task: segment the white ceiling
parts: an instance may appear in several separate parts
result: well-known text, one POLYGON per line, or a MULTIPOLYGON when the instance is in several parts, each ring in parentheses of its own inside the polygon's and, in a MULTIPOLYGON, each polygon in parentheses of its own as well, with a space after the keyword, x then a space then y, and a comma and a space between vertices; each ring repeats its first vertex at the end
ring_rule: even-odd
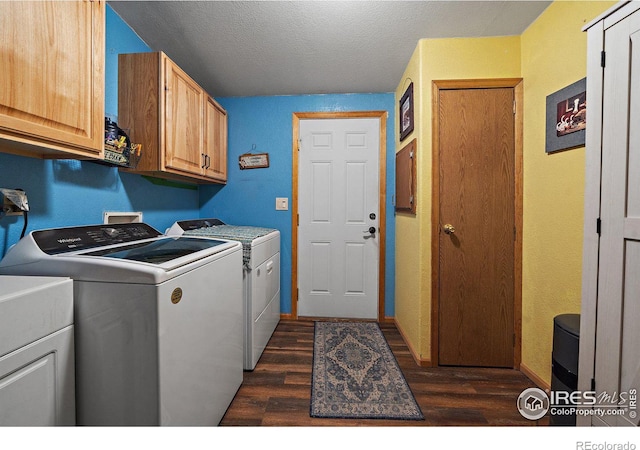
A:
POLYGON ((460 1, 456 0, 422 1, 377 0, 342 1, 138 1, 108 1, 116 13, 154 50, 162 50, 213 96, 296 95, 300 94, 394 92, 419 39, 425 38, 501 36, 520 35, 551 2, 547 1, 460 1))

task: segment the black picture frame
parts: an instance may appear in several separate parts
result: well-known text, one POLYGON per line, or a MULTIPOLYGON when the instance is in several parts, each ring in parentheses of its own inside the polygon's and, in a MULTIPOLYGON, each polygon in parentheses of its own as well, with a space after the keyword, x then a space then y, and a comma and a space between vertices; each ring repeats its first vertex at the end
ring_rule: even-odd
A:
POLYGON ((400 141, 403 141, 414 129, 414 110, 413 87, 413 83, 412 81, 399 102, 399 121, 400 141))
POLYGON ((545 152, 548 154, 560 151, 581 147, 585 145, 585 141, 587 121, 586 116, 587 111, 586 96, 586 77, 568 86, 547 96, 546 101, 546 127, 545 152))

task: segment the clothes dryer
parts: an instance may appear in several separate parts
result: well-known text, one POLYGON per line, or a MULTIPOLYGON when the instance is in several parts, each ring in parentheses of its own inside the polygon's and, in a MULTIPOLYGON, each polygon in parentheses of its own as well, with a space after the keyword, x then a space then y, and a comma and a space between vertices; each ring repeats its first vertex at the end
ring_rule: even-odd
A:
POLYGON ((275 229, 250 226, 229 225, 216 218, 198 219, 175 222, 166 234, 173 236, 201 236, 234 240, 242 243, 243 251, 244 345, 244 369, 249 371, 254 369, 280 319, 280 232, 275 229))

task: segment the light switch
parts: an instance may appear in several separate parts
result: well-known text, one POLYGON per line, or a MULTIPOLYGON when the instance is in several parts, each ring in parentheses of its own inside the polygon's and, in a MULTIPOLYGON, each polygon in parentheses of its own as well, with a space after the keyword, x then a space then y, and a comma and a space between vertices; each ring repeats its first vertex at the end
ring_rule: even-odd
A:
POLYGON ((276 198, 276 210, 288 210, 288 198, 276 198))

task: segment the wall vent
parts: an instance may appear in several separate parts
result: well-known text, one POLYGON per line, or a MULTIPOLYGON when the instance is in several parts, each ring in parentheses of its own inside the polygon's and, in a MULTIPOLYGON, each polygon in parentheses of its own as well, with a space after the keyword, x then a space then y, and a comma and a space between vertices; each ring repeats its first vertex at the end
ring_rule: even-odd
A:
POLYGON ((103 224, 129 223, 137 223, 142 222, 142 212, 104 212, 103 217, 103 224))

